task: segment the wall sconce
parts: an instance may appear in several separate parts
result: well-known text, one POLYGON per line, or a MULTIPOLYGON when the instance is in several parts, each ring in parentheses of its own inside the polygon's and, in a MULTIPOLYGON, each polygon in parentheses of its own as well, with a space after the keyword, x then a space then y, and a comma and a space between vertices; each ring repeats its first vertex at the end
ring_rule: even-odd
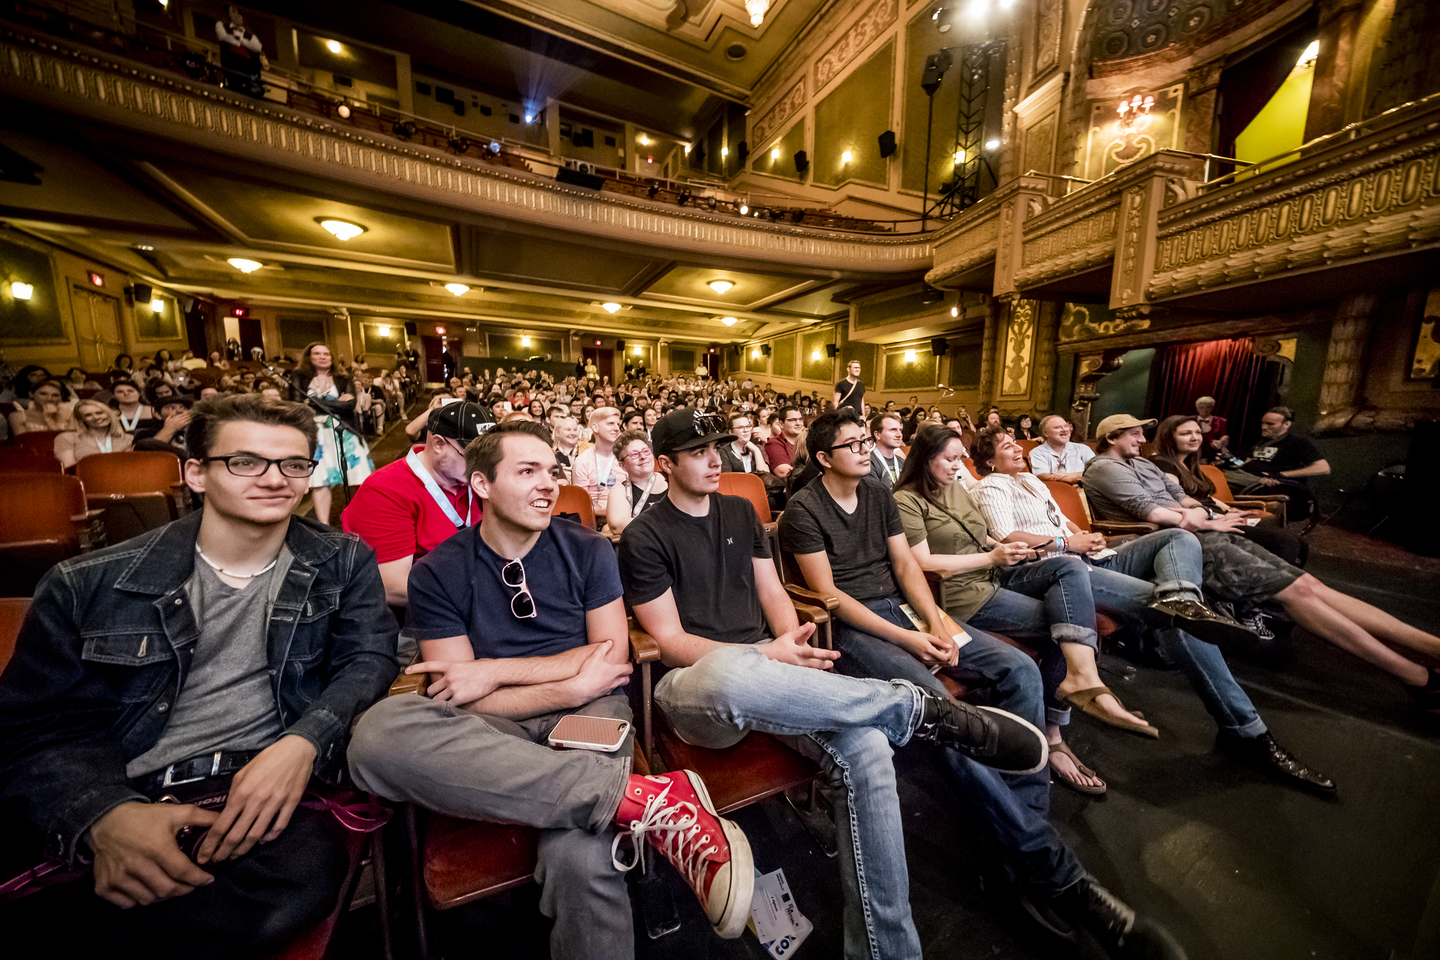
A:
POLYGON ((643 352, 641 346, 635 345, 632 352, 636 356, 641 356, 643 352))
POLYGON ((752 358, 759 358, 761 354, 759 348, 757 347, 752 350, 751 355, 752 358))
POLYGON ((522 347, 531 347, 531 338, 528 336, 522 336, 521 341, 522 347))
POLYGON ((852 160, 852 151, 847 150, 842 152, 841 159, 842 164, 849 164, 852 160))
POLYGON ((903 358, 905 363, 914 363, 916 360, 916 351, 912 349, 904 351, 904 356, 903 358))
POLYGON ((11 290, 12 294, 15 299, 29 301, 33 295, 33 285, 18 281, 11 281, 11 290))
POLYGON ((151 300, 149 305, 152 312, 158 314, 164 311, 165 304, 163 300, 159 298, 155 298, 151 300))
POLYGON ((376 331, 379 338, 389 338, 391 335, 391 329, 389 325, 382 325, 377 326, 376 331))
POLYGON ((1148 122, 1150 112, 1154 104, 1154 97, 1150 95, 1142 96, 1137 94, 1127 101, 1122 99, 1117 108, 1117 112, 1119 116, 1119 126, 1123 129, 1128 129, 1145 126, 1148 122))
POLYGON ((811 357, 812 361, 818 361, 822 359, 822 353, 820 349, 816 348, 812 353, 811 357))

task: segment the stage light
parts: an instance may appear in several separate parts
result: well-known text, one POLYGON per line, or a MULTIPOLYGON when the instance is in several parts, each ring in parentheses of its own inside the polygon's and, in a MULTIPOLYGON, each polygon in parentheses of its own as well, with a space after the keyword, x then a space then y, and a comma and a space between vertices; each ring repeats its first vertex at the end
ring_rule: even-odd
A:
POLYGON ((351 116, 351 111, 349 106, 342 103, 337 108, 337 115, 342 118, 347 119, 351 116))
POLYGON ((741 216, 748 214, 749 211, 748 202, 743 202, 739 208, 739 212, 741 216))
POLYGON ((621 304, 614 302, 607 302, 600 305, 607 312, 611 314, 618 312, 622 308, 621 304))
POLYGON ((367 231, 367 227, 348 221, 331 218, 316 218, 319 225, 338 239, 344 241, 348 241, 367 231))
POLYGON ((28 301, 33 297, 33 285, 17 281, 12 281, 11 286, 11 292, 15 299, 28 301))
POLYGON ((455 296, 458 297, 462 296, 471 289, 468 285, 456 282, 444 284, 444 288, 455 296))
POLYGON ((230 265, 243 273, 248 274, 262 268, 263 264, 259 262, 249 259, 236 257, 226 260, 230 265))
POLYGON ((723 295, 735 286, 733 282, 722 279, 717 279, 708 282, 707 285, 718 295, 723 295))

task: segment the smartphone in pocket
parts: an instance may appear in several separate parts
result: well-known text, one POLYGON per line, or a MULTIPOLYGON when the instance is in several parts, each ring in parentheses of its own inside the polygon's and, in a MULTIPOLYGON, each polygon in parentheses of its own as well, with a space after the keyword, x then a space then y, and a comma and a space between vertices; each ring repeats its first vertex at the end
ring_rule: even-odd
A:
POLYGON ((571 714, 561 719, 549 736, 547 742, 552 747, 589 750, 603 752, 615 752, 625 740, 630 727, 629 721, 612 718, 571 714))

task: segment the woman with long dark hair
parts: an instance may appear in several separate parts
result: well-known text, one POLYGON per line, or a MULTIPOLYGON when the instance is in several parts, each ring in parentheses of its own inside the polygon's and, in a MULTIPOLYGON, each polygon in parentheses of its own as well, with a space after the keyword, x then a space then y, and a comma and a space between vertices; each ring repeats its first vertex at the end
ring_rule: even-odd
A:
MULTIPOLYGON (((1238 510, 1214 498, 1216 487, 1200 469, 1205 436, 1195 418, 1181 415, 1168 417, 1159 424, 1155 437, 1156 453, 1148 458, 1164 472, 1173 476, 1187 495, 1198 501, 1208 510, 1221 515, 1231 514, 1246 515, 1248 511, 1238 510)), ((1291 564, 1300 564, 1301 542, 1298 536, 1280 525, 1274 515, 1262 511, 1249 517, 1261 522, 1235 531, 1291 564)))
POLYGON ((353 413, 359 403, 350 377, 337 371, 329 345, 314 341, 305 347, 292 377, 297 388, 304 394, 338 403, 328 404, 334 412, 316 415, 318 435, 315 459, 321 461, 309 480, 316 520, 329 524, 332 501, 332 487, 346 481, 354 489, 374 470, 369 449, 356 423, 353 413), (337 449, 337 427, 343 449, 337 449), (339 412, 345 404, 350 405, 344 414, 339 412), (345 463, 344 475, 340 464, 342 455, 345 463))
POLYGON ((915 435, 909 456, 896 485, 895 497, 908 541, 922 568, 943 575, 942 606, 957 622, 1034 643, 1041 649, 1040 669, 1046 704, 1047 738, 1051 746, 1053 771, 1063 783, 1085 794, 1104 793, 1105 783, 1064 745, 1059 728, 1068 722, 1072 704, 1111 725, 1145 736, 1158 737, 1158 731, 1141 717, 1129 712, 1100 679, 1095 659, 1098 646, 1095 606, 1087 567, 1080 557, 1066 554, 1042 557, 1027 544, 999 543, 989 535, 985 519, 956 478, 963 469, 964 447, 958 432, 947 426, 926 424, 915 435))

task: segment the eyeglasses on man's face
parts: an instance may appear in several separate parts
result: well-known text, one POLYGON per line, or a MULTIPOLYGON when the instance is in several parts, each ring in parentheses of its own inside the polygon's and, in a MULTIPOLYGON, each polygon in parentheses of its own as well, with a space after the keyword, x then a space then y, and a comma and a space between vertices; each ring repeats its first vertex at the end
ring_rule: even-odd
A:
POLYGON ((227 469, 232 475, 250 478, 259 477, 267 473, 272 465, 277 466, 282 476, 290 478, 304 478, 312 475, 319 461, 305 458, 291 458, 269 459, 250 454, 237 454, 233 455, 205 457, 200 462, 205 463, 218 461, 224 463, 227 469))
POLYGON ((836 444, 827 449, 831 452, 842 448, 846 448, 853 454, 859 455, 869 453, 876 446, 874 438, 868 436, 836 444))

